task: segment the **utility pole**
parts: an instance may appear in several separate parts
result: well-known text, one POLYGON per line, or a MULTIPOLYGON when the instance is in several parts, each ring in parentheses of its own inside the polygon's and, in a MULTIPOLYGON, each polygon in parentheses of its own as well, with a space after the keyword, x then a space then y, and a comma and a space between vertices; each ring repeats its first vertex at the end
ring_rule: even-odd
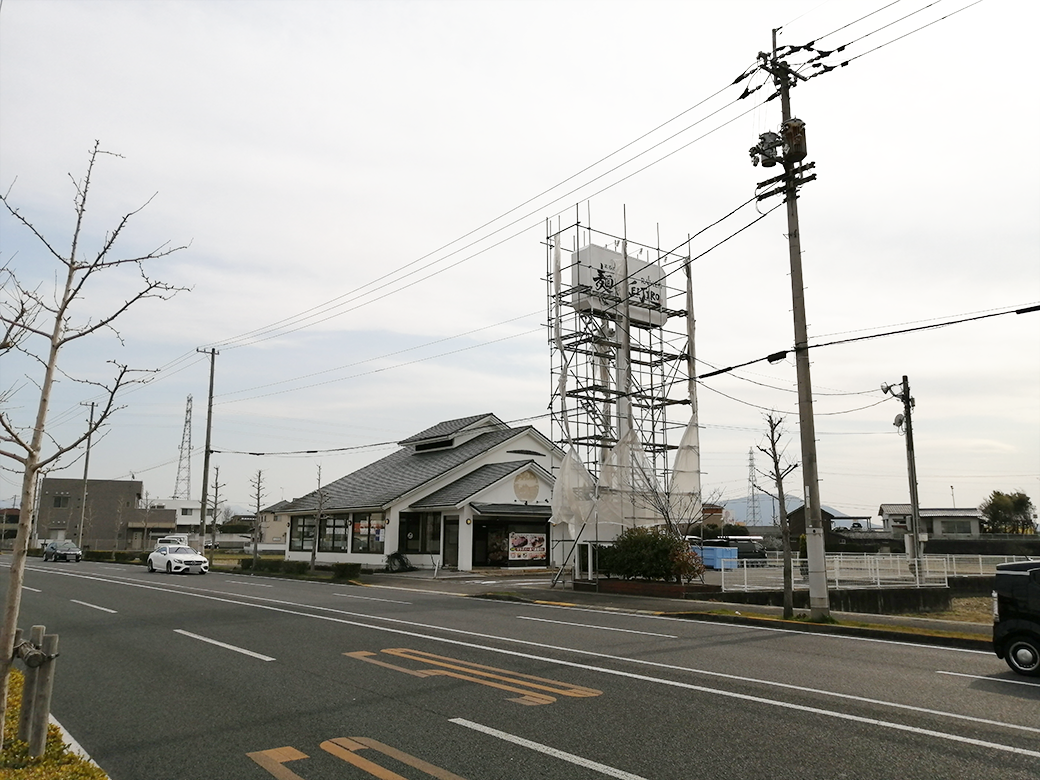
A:
MULTIPOLYGON (((218 353, 214 348, 208 351, 210 358, 210 367, 207 411, 206 432, 204 454, 204 465, 201 502, 201 509, 202 513, 201 524, 202 529, 205 528, 208 497, 209 466, 210 462, 211 446, 212 416, 214 387, 215 357, 218 353)), ((206 350, 196 349, 201 353, 206 354, 206 350)), ((212 563, 212 550, 209 557, 212 563)))
MULTIPOLYGON (((84 525, 87 499, 88 495, 88 472, 94 416, 95 402, 90 402, 90 416, 84 464, 81 512, 77 540, 77 545, 82 551, 84 525)), ((80 405, 87 405, 85 402, 80 405)))
POLYGON ((758 201, 783 192, 786 201, 793 308, 802 471, 804 476, 804 493, 811 620, 821 621, 829 617, 829 607, 823 525, 819 493, 819 484, 803 281, 797 201, 797 187, 816 178, 815 174, 803 176, 815 163, 801 164, 807 154, 804 122, 791 116, 790 89, 798 79, 806 80, 777 58, 776 38, 778 30, 772 30, 772 55, 760 53, 761 67, 772 75, 781 99, 782 116, 781 133, 762 133, 758 145, 749 150, 756 166, 760 160, 765 168, 783 164, 784 174, 758 184, 760 188, 775 184, 783 185, 758 195, 758 201))
POLYGON ((912 550, 907 551, 912 559, 915 578, 920 584, 922 574, 921 567, 923 544, 921 537, 921 527, 917 477, 916 476, 916 461, 914 449, 911 412, 916 403, 910 393, 908 378, 905 374, 902 378, 901 389, 897 392, 888 384, 882 384, 882 391, 892 395, 903 402, 904 412, 895 418, 894 425, 898 428, 905 427, 909 490, 911 505, 910 536, 912 540, 912 550))

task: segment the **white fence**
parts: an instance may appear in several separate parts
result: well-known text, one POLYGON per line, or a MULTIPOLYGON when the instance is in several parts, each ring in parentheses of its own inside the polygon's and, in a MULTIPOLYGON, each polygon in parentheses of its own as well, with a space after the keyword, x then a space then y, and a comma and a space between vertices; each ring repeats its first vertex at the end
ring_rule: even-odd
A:
MULTIPOLYGON (((826 561, 828 587, 836 589, 914 587, 947 587, 951 576, 992 576, 998 563, 1026 559, 1014 556, 926 555, 921 559, 920 572, 915 572, 913 560, 904 555, 848 554, 827 554, 826 561)), ((728 561, 734 567, 706 573, 706 582, 721 580, 723 591, 783 590, 783 558, 774 556, 763 560, 742 560, 728 561)), ((793 559, 792 564, 793 586, 795 590, 807 590, 809 586, 805 560, 793 559)))

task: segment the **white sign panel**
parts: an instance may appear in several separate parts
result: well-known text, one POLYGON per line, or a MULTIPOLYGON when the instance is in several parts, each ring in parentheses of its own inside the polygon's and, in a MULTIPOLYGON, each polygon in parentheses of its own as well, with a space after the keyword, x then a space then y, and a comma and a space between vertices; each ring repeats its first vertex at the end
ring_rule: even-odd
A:
MULTIPOLYGON (((580 288, 573 293, 572 304, 576 309, 608 314, 617 317, 625 287, 622 277, 623 258, 621 254, 603 247, 589 245, 572 254, 572 286, 580 288)), ((632 322, 655 327, 663 326, 668 318, 661 309, 665 302, 665 288, 662 268, 656 263, 647 264, 629 256, 628 261, 628 277, 629 315, 632 322)))

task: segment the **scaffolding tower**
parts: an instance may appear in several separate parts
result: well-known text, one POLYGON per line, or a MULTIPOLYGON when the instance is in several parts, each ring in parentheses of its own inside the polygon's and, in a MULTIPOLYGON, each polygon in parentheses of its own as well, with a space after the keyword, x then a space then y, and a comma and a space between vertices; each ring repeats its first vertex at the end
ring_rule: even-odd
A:
POLYGON ((688 423, 693 371, 687 320, 690 300, 688 243, 678 250, 667 251, 596 230, 578 221, 568 227, 549 231, 546 242, 547 262, 548 339, 551 352, 552 439, 566 450, 573 446, 591 475, 597 476, 610 450, 631 425, 644 450, 661 487, 666 491, 670 482, 669 455, 688 423))

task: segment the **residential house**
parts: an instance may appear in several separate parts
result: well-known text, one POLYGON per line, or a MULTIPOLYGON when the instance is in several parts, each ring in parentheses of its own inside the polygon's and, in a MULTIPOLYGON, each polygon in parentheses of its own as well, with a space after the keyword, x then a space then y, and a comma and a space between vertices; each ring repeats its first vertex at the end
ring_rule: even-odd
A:
MULTIPOLYGON (((274 515, 288 517, 287 560, 309 560, 317 534, 316 559, 323 563, 346 561, 381 568, 388 554, 400 550, 418 567, 451 567, 465 571, 484 566, 549 566, 554 538, 550 524, 553 469, 562 461, 562 452, 532 426, 512 428, 493 414, 488 413, 442 422, 399 442, 400 450, 272 511, 274 515), (322 523, 315 522, 320 510, 322 523)), ((555 541, 566 531, 561 525, 555 541)))
MULTIPOLYGON (((982 513, 976 508, 971 508, 919 508, 919 515, 921 522, 920 534, 927 534, 929 539, 952 537, 962 539, 979 539, 982 513)), ((909 532, 912 513, 911 504, 881 504, 879 510, 884 531, 909 532)))
POLYGON ((259 516, 259 540, 258 547, 261 552, 271 551, 280 553, 286 549, 289 532, 290 516, 284 510, 290 505, 289 501, 282 500, 260 511, 259 516))

